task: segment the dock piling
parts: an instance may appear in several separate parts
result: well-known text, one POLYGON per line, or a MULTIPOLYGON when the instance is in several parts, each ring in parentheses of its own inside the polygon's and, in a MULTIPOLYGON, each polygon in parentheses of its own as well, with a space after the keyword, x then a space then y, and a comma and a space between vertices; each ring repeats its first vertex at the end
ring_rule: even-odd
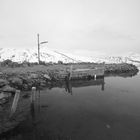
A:
POLYGON ((94 76, 94 80, 96 80, 96 76, 97 78, 96 73, 94 76))
POLYGON ((10 115, 10 117, 12 117, 16 110, 18 102, 20 95, 20 90, 16 90, 16 91, 12 105, 10 115))
POLYGON ((36 98, 36 87, 32 87, 31 98, 31 102, 34 102, 36 98))

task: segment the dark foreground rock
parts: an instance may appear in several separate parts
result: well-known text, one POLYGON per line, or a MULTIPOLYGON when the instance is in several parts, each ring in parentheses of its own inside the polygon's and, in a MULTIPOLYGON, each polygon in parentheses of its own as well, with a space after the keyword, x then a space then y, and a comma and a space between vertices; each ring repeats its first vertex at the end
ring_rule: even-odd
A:
POLYGON ((27 116, 30 111, 30 99, 28 98, 23 98, 23 96, 21 96, 21 98, 19 100, 18 105, 16 111, 12 117, 10 117, 10 112, 11 108, 12 100, 8 102, 5 106, 1 107, 0 116, 0 135, 5 132, 10 131, 12 129, 13 129, 26 119, 27 116))
POLYGON ((9 82, 8 81, 4 79, 0 79, 0 88, 8 84, 9 82))
POLYGON ((3 92, 12 93, 14 94, 16 90, 16 89, 8 85, 5 85, 2 89, 3 92))

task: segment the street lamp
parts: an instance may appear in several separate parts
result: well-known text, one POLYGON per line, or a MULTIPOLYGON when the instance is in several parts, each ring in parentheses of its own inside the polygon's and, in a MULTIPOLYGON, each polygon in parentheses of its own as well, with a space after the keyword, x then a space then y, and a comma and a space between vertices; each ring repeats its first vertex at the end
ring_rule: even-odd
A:
POLYGON ((46 41, 40 42, 39 39, 39 34, 37 34, 38 42, 38 64, 40 64, 40 45, 43 44, 48 43, 48 41, 46 41))

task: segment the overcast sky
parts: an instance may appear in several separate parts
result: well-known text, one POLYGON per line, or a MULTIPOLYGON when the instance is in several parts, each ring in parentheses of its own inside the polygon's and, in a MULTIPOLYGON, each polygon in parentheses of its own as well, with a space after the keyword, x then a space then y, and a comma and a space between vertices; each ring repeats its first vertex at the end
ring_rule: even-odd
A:
POLYGON ((37 33, 40 33, 40 40, 43 41, 47 40, 50 42, 44 46, 55 50, 68 52, 73 53, 86 54, 94 52, 107 53, 114 54, 118 54, 126 52, 140 52, 140 0, 0 0, 0 47, 17 48, 37 48, 37 33))

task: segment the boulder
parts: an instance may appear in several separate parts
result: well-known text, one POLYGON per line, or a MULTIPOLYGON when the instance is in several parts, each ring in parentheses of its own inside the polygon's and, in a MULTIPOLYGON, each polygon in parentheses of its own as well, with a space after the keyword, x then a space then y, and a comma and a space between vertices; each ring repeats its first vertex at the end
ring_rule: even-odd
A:
POLYGON ((0 95, 0 100, 4 98, 5 96, 3 92, 1 92, 0 95))
POLYGON ((2 71, 1 73, 0 71, 0 76, 3 75, 2 71))
POLYGON ((23 84, 23 90, 26 90, 24 91, 29 90, 29 88, 28 84, 23 84))
POLYGON ((10 97, 12 94, 10 92, 4 93, 6 92, 1 92, 0 95, 0 100, 6 98, 10 97))
POLYGON ((29 75, 29 78, 37 79, 39 77, 38 74, 32 73, 29 75))
POLYGON ((16 88, 21 88, 23 83, 23 80, 17 77, 14 77, 9 79, 10 85, 16 88))
POLYGON ((51 80, 51 78, 48 74, 44 74, 43 77, 47 80, 51 80))
POLYGON ((4 92, 15 93, 16 89, 8 85, 7 85, 3 87, 2 90, 4 92))
POLYGON ((3 79, 0 79, 0 88, 8 84, 8 81, 3 79))
POLYGON ((42 80, 40 80, 40 87, 46 87, 46 81, 42 80))

